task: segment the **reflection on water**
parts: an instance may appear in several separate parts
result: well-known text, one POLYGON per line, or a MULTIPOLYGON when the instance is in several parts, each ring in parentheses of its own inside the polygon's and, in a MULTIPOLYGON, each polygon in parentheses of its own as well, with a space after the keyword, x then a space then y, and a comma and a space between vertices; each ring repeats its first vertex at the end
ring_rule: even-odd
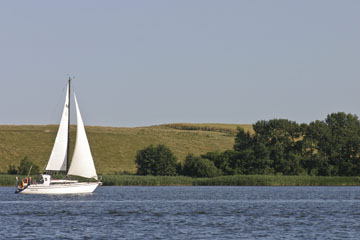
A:
POLYGON ((360 231, 360 187, 100 187, 91 195, 65 195, 61 196, 27 195, 16 195, 13 188, 3 187, 0 190, 0 209, 1 221, 0 236, 9 238, 38 239, 56 238, 81 239, 87 238, 110 239, 118 238, 131 239, 204 239, 212 238, 217 239, 297 239, 358 239, 360 231))

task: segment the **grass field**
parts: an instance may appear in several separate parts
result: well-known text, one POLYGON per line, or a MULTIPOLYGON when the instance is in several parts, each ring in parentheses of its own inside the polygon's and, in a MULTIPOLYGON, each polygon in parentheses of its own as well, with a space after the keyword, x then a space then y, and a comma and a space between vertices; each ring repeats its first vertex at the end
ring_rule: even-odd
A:
MULTIPOLYGON (((212 151, 223 151, 228 149, 232 149, 237 126, 240 126, 252 132, 251 125, 221 124, 188 124, 180 123, 178 124, 168 124, 156 126, 129 128, 105 127, 97 127, 89 126, 85 128, 87 132, 97 171, 100 174, 113 174, 125 172, 134 173, 136 169, 134 162, 137 150, 141 149, 151 144, 164 144, 170 147, 170 148, 181 162, 189 152, 197 155, 212 151)), ((23 157, 28 156, 31 161, 40 166, 40 170, 44 168, 48 160, 57 131, 58 125, 26 125, 22 126, 2 125, 0 128, 0 172, 7 172, 9 164, 18 165, 23 157)), ((71 153, 74 147, 76 126, 71 126, 71 153)))

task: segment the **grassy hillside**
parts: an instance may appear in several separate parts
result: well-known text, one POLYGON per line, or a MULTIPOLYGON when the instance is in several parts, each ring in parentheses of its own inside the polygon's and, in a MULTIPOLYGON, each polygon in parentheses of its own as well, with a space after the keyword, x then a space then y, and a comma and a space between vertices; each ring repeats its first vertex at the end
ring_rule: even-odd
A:
MULTIPOLYGON (((134 162, 136 151, 145 147, 151 144, 166 144, 173 151, 180 161, 183 161, 187 153, 201 154, 211 151, 223 151, 232 148, 237 126, 240 126, 252 132, 251 125, 219 124, 165 124, 165 125, 145 127, 127 128, 103 127, 86 127, 89 141, 92 151, 96 167, 98 173, 103 174, 116 173, 125 171, 130 172, 135 172, 136 168, 134 162)), ((57 125, 32 125, 20 126, 4 125, 0 127, 0 172, 6 172, 9 164, 19 165, 20 161, 24 156, 28 156, 30 160, 39 165, 41 169, 45 167, 51 151, 58 127, 57 125)), ((71 126, 71 151, 74 147, 76 126, 71 126)))

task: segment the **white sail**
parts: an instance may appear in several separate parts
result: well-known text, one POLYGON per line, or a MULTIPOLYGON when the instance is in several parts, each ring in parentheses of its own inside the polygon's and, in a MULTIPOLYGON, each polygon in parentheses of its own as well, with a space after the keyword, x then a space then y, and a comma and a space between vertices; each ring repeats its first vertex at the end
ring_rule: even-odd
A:
POLYGON ((68 175, 73 175, 80 176, 88 178, 93 178, 97 179, 96 171, 90 148, 86 134, 84 126, 80 112, 75 94, 74 95, 75 103, 76 107, 77 123, 77 134, 74 152, 68 175))
POLYGON ((67 146, 68 138, 68 122, 69 116, 68 112, 69 96, 69 85, 67 88, 66 94, 66 98, 64 107, 58 131, 52 151, 47 165, 45 170, 52 171, 65 171, 66 169, 67 146))
MULTIPOLYGON (((15 193, 32 194, 68 194, 91 193, 100 185, 102 185, 101 181, 93 182, 80 182, 79 180, 59 179, 52 179, 51 174, 42 174, 42 182, 37 182, 31 181, 31 178, 22 179, 20 186, 17 186, 15 193)), ((89 178, 94 178, 98 180, 93 160, 82 119, 75 94, 74 94, 77 118, 77 135, 74 152, 71 165, 67 175, 74 175, 89 178)), ((46 171, 58 171, 67 169, 68 134, 70 113, 70 86, 71 78, 69 78, 64 109, 61 119, 58 131, 50 158, 46 167, 46 171)))

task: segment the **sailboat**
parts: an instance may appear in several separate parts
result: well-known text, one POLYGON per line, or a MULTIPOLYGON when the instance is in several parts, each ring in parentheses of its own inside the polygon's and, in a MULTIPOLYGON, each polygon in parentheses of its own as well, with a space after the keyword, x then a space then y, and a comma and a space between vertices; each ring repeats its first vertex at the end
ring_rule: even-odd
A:
POLYGON ((97 175, 93 159, 78 104, 75 93, 74 97, 76 109, 77 123, 77 133, 74 152, 71 163, 69 163, 70 149, 70 88, 71 78, 69 78, 68 82, 64 107, 59 127, 52 151, 45 170, 45 173, 40 175, 41 177, 40 182, 36 182, 29 178, 23 179, 20 184, 20 186, 17 185, 15 193, 32 194, 71 194, 92 193, 98 186, 102 184, 97 175), (65 172, 67 173, 65 179, 55 180, 50 173, 59 172, 65 172), (69 176, 78 176, 89 179, 95 179, 92 181, 84 182, 80 182, 77 180, 70 180, 66 178, 69 176))

